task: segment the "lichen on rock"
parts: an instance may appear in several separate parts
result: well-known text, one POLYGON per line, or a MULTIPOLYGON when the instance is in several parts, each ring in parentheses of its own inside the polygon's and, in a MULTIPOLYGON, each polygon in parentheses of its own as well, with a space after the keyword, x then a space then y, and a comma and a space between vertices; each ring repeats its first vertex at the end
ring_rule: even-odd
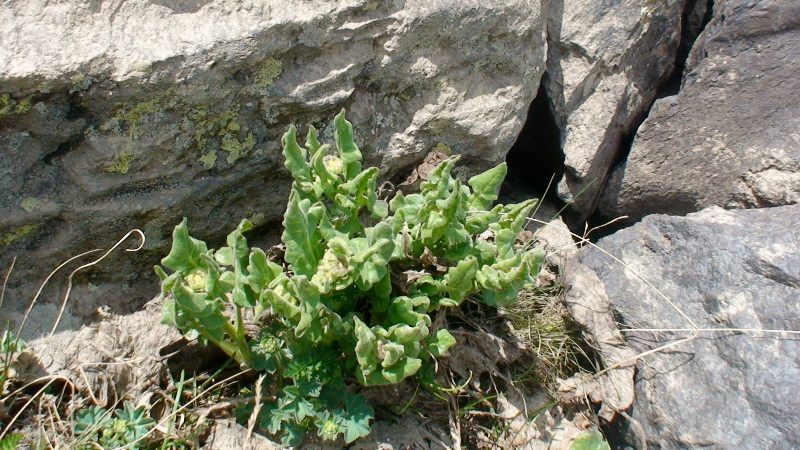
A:
POLYGON ((283 70, 283 66, 282 62, 273 58, 267 58, 262 64, 260 69, 257 74, 254 82, 254 86, 261 89, 269 87, 280 75, 283 70))

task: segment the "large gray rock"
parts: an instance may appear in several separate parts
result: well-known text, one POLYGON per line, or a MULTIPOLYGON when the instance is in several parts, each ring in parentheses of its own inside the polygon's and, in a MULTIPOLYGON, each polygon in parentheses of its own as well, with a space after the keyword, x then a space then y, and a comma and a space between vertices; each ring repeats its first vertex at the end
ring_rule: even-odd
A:
POLYGON ((280 222, 290 183, 280 153, 280 137, 290 124, 315 124, 329 143, 331 118, 346 107, 369 165, 379 165, 388 177, 422 159, 431 148, 462 154, 468 170, 484 169, 501 161, 522 127, 528 105, 534 97, 544 65, 544 26, 537 1, 494 0, 473 4, 421 1, 308 1, 299 6, 290 2, 227 2, 216 0, 116 0, 97 2, 6 1, 0 9, 0 201, 0 268, 7 269, 13 256, 19 256, 5 299, 20 303, 32 298, 36 285, 59 262, 91 248, 108 247, 132 227, 144 230, 148 238, 144 249, 135 255, 117 252, 87 274, 74 294, 83 312, 91 313, 99 304, 112 303, 117 311, 139 306, 158 289, 150 267, 167 253, 172 227, 186 215, 193 234, 216 245, 242 218, 250 218, 264 230, 280 222))
POLYGON ((571 202, 579 223, 592 213, 607 176, 618 157, 623 139, 635 130, 656 96, 658 87, 667 81, 674 67, 681 36, 681 21, 684 8, 695 1, 683 0, 651 1, 643 0, 586 1, 582 0, 552 0, 548 12, 548 54, 546 87, 558 125, 562 131, 562 141, 565 160, 565 175, 558 187, 558 194, 564 201, 571 202))
POLYGON ((638 132, 626 163, 614 171, 598 208, 606 216, 628 215, 634 220, 651 213, 683 214, 713 205, 745 208, 784 205, 800 202, 800 76, 800 4, 795 0, 770 0, 755 2, 744 0, 722 0, 714 2, 714 17, 697 41, 689 58, 684 84, 678 95, 659 100, 638 132))
MULTIPOLYGON (((796 229, 800 219, 800 204, 773 208, 727 211, 716 206, 684 217, 649 215, 638 224, 599 241, 598 246, 623 262, 625 267, 597 249, 586 249, 582 261, 598 273, 623 321, 631 327, 655 329, 690 329, 693 321, 698 328, 730 328, 800 330, 800 240, 796 229)), ((698 337, 639 360, 635 402, 632 417, 642 423, 650 448, 790 449, 800 447, 800 406, 796 394, 800 388, 800 342, 795 335, 762 333, 700 332, 698 337)), ((629 345, 641 352, 693 335, 688 332, 627 332, 629 345)))

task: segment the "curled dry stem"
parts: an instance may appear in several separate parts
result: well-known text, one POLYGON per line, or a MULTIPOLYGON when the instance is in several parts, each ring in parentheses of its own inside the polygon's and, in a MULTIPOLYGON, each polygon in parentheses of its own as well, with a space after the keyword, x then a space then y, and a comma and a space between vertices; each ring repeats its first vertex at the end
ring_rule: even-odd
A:
POLYGON ((82 270, 93 266, 104 260, 111 252, 121 246, 124 241, 128 239, 132 234, 136 234, 140 237, 141 241, 138 247, 125 249, 128 252, 137 252, 145 245, 146 237, 144 233, 138 229, 133 229, 124 235, 115 245, 110 248, 101 256, 97 259, 89 263, 83 265, 73 270, 69 276, 67 289, 56 319, 54 323, 48 338, 51 338, 55 332, 65 309, 73 285, 72 281, 75 274, 82 270))

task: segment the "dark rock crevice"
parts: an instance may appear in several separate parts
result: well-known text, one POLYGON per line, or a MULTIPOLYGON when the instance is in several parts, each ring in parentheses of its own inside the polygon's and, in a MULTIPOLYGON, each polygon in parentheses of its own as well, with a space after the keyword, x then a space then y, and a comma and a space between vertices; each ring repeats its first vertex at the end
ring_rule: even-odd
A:
POLYGON ((629 133, 624 134, 620 142, 620 148, 617 154, 619 155, 614 167, 625 162, 631 150, 636 133, 648 116, 653 106, 657 100, 670 96, 677 95, 681 89, 690 52, 696 40, 710 21, 712 16, 714 0, 689 0, 684 7, 681 19, 681 37, 675 57, 675 62, 671 73, 656 89, 656 94, 653 100, 643 114, 633 120, 634 125, 629 133))
POLYGON ((504 191, 513 190, 529 192, 559 205, 564 203, 556 195, 556 187, 559 180, 563 177, 565 168, 564 164, 565 156, 562 147, 562 134, 553 111, 550 98, 545 87, 547 74, 545 72, 537 93, 529 108, 526 121, 516 141, 507 154, 506 161, 508 165, 508 176, 504 191))
POLYGON ((691 0, 685 5, 681 20, 681 36, 673 70, 669 77, 658 91, 657 99, 678 94, 682 84, 685 73, 690 52, 695 42, 712 18, 714 0, 691 0))
POLYGON ((85 137, 83 133, 72 134, 68 139, 57 145, 55 150, 43 156, 42 161, 46 164, 50 165, 54 163, 54 160, 63 156, 75 149, 79 148, 84 141, 85 137))
MULTIPOLYGON (((649 115, 649 114, 657 100, 679 94, 684 79, 690 52, 696 41, 710 21, 713 15, 714 0, 688 0, 684 6, 681 18, 681 36, 675 56, 675 62, 671 73, 656 89, 656 95, 648 107, 639 116, 632 119, 633 125, 628 132, 622 135, 617 152, 617 158, 610 172, 626 162, 632 148, 636 134, 649 115)), ((599 230, 591 236, 593 241, 609 235, 632 224, 631 222, 623 219, 599 230)), ((595 211, 587 220, 590 229, 607 223, 615 218, 607 217, 595 211)))

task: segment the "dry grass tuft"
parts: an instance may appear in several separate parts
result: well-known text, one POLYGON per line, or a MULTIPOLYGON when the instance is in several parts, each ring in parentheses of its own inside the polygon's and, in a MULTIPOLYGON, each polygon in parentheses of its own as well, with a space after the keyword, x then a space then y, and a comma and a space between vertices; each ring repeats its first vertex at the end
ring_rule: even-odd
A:
POLYGON ((592 359, 580 331, 573 322, 561 298, 563 291, 561 286, 554 285, 544 290, 536 289, 526 289, 520 293, 518 302, 502 311, 512 326, 513 334, 535 355, 535 364, 526 372, 519 374, 519 380, 550 390, 554 388, 557 379, 564 379, 582 371, 596 371, 591 365, 592 359))

